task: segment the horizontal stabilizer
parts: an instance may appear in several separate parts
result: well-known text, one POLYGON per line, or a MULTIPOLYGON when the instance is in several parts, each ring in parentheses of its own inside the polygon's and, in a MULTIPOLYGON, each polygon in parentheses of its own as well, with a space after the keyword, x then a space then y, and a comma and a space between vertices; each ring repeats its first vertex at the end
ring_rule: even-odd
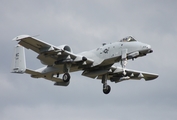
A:
POLYGON ((61 79, 56 77, 54 77, 50 74, 46 74, 36 71, 28 69, 26 69, 25 73, 29 74, 32 76, 30 77, 37 78, 42 78, 55 82, 54 85, 61 86, 68 86, 69 84, 69 82, 65 82, 61 79))
POLYGON ((32 75, 31 76, 31 77, 36 78, 41 78, 41 73, 30 69, 26 69, 25 73, 32 75))

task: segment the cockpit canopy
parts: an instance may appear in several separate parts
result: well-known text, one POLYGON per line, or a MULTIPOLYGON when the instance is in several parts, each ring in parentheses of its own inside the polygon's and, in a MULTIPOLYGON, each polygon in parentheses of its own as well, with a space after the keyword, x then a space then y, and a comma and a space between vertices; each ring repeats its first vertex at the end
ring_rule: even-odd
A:
POLYGON ((129 36, 128 37, 121 39, 120 42, 129 42, 136 41, 133 37, 129 36))

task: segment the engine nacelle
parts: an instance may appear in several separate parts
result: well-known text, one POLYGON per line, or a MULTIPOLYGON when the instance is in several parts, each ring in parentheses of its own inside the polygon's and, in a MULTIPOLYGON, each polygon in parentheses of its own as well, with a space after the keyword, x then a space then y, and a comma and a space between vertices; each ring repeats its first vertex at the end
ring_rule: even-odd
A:
POLYGON ((72 49, 67 45, 60 45, 62 46, 58 46, 57 48, 67 51, 72 52, 72 49))
MULTIPOLYGON (((65 51, 72 52, 72 49, 67 45, 61 45, 57 47, 59 51, 63 51, 64 50, 65 51)), ((45 51, 45 52, 54 51, 55 51, 53 47, 50 48, 45 51)), ((45 65, 49 65, 45 63, 45 61, 41 61, 42 64, 45 65)), ((43 59, 45 59, 44 57, 43 59)), ((51 64, 53 64, 52 62, 51 64)), ((42 55, 42 57, 43 57, 43 56, 42 55)))

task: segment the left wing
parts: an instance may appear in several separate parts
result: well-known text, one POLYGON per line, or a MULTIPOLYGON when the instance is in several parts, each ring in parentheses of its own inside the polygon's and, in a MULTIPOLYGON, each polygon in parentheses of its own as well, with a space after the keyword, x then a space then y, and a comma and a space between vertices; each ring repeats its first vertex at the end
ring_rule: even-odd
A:
POLYGON ((111 81, 112 82, 117 82, 115 83, 120 82, 126 80, 132 79, 133 80, 139 80, 143 78, 144 79, 147 81, 152 80, 157 78, 158 76, 157 74, 151 73, 140 71, 128 69, 125 68, 126 75, 123 74, 124 70, 123 72, 122 68, 113 66, 110 67, 112 68, 99 70, 92 72, 84 71, 82 75, 92 78, 102 79, 105 74, 107 75, 107 79, 111 81))
POLYGON ((122 68, 116 67, 118 68, 113 67, 110 69, 114 69, 114 71, 111 76, 111 74, 108 76, 110 76, 110 80, 116 82, 120 82, 126 80, 132 79, 133 80, 139 80, 143 78, 144 79, 147 81, 152 80, 157 78, 158 76, 157 74, 151 73, 140 71, 128 69, 125 69, 126 75, 123 74, 122 68))

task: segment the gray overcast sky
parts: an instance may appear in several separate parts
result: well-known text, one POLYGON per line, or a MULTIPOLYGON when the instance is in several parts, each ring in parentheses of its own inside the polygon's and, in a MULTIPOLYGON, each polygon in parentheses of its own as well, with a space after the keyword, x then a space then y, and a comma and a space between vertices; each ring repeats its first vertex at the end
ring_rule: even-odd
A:
MULTIPOLYGON (((0 67, 0 120, 56 120, 60 119, 71 120, 75 119, 78 120, 89 119, 96 120, 100 119, 105 120, 109 119, 114 120, 165 120, 167 119, 172 120, 177 120, 177 76, 176 78, 177 66, 176 62, 177 56, 174 51, 177 51, 177 17, 176 12, 177 0, 86 0, 52 0, 48 1, 40 0, 17 0, 13 1, 7 0, 0 0, 0 49, 0 54, 1 58, 0 67), (138 40, 151 45, 155 52, 144 57, 133 61, 129 61, 127 68, 157 73, 161 76, 153 81, 145 82, 144 80, 138 81, 127 81, 116 84, 111 82, 112 92, 108 95, 102 94, 102 85, 100 81, 80 76, 81 72, 73 73, 70 85, 67 87, 54 87, 52 82, 41 79, 32 79, 28 74, 20 75, 10 73, 12 58, 14 51, 14 47, 17 43, 11 39, 21 34, 40 35, 38 38, 49 43, 56 45, 68 44, 72 48, 74 53, 92 49, 99 47, 104 42, 108 43, 120 40, 122 38, 131 35, 138 40)), ((34 69, 44 66, 36 59, 37 54, 26 49, 27 67, 34 69)))

